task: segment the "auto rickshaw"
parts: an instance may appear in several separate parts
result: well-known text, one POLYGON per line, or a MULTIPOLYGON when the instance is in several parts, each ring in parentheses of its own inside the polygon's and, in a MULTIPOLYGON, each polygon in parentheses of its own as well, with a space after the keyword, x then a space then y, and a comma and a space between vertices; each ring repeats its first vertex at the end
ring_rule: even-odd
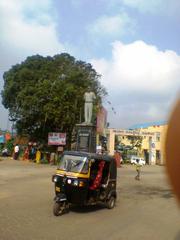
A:
POLYGON ((62 156, 59 164, 56 171, 56 174, 52 176, 52 180, 55 184, 55 196, 54 201, 53 212, 55 216, 59 216, 69 211, 69 205, 94 205, 99 203, 103 203, 108 209, 114 208, 117 195, 116 188, 117 169, 115 160, 113 157, 106 155, 102 155, 91 153, 72 151, 65 151, 62 156))

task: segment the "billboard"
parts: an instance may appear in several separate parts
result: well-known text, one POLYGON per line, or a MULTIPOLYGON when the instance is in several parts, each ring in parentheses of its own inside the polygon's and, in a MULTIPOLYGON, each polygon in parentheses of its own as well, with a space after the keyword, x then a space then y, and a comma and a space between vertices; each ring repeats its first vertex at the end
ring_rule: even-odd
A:
POLYGON ((5 135, 6 142, 7 141, 11 139, 11 134, 7 132, 5 135))
POLYGON ((5 139, 4 135, 0 135, 0 143, 4 143, 5 141, 5 139))
POLYGON ((101 108, 97 114, 97 123, 96 127, 97 129, 97 133, 103 134, 104 130, 105 126, 106 128, 107 118, 107 112, 105 108, 103 107, 101 107, 101 108))
POLYGON ((66 133, 65 133, 52 132, 48 134, 48 145, 66 145, 66 133))
POLYGON ((145 136, 143 135, 148 136, 154 136, 155 134, 156 133, 147 131, 135 130, 129 130, 119 129, 117 130, 115 129, 112 131, 118 135, 127 136, 145 136))

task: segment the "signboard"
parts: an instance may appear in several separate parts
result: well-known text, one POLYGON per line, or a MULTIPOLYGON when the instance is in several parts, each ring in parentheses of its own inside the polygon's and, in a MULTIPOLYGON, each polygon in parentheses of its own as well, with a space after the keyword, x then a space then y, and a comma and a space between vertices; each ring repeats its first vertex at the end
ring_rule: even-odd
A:
POLYGON ((81 132, 83 131, 79 131, 78 136, 78 138, 79 150, 84 151, 88 151, 89 149, 89 141, 90 135, 89 131, 85 132, 86 131, 81 132))
POLYGON ((5 135, 6 142, 7 141, 11 139, 11 134, 7 132, 5 135))
POLYGON ((62 133, 52 132, 53 133, 49 133, 48 136, 48 145, 66 145, 66 133, 62 133))
POLYGON ((156 134, 153 132, 144 131, 134 130, 118 130, 114 129, 113 131, 115 134, 125 136, 125 135, 130 136, 153 136, 156 134))
POLYGON ((4 135, 0 135, 0 143, 4 143, 5 141, 5 139, 4 135))
POLYGON ((63 146, 58 146, 57 152, 58 151, 59 152, 63 152, 64 149, 63 146))
POLYGON ((80 124, 76 126, 77 138, 75 147, 76 151, 81 151, 95 153, 96 151, 96 126, 92 125, 82 125, 80 124))

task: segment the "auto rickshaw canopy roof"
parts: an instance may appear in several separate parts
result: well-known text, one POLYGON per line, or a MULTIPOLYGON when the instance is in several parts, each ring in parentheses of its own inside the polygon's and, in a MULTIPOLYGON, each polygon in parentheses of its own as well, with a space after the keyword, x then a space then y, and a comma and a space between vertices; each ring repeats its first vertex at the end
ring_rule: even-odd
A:
POLYGON ((114 160, 114 158, 112 156, 108 155, 99 154, 93 153, 84 152, 74 151, 64 151, 64 153, 62 154, 67 155, 72 155, 86 157, 90 159, 103 160, 107 162, 115 161, 114 160))

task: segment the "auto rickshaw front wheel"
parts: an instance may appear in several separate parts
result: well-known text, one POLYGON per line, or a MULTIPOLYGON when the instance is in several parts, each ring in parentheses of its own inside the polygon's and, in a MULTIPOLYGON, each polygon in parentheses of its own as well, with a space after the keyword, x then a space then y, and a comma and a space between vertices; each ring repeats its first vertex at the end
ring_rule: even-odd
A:
POLYGON ((109 196, 111 197, 107 200, 106 205, 108 209, 111 209, 115 207, 115 202, 116 200, 114 196, 109 196))
POLYGON ((59 216, 63 215, 67 210, 68 213, 67 209, 66 202, 55 202, 53 208, 53 213, 55 216, 59 216))

